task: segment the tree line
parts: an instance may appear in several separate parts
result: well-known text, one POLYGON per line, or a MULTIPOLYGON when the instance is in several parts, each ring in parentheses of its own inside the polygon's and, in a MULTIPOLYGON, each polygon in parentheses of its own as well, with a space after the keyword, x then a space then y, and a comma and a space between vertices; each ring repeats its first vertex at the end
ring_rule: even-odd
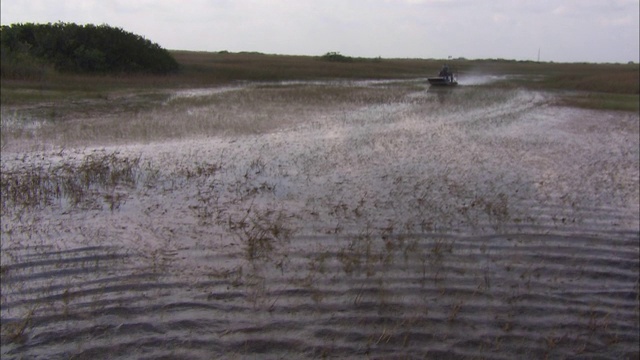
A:
POLYGON ((80 25, 73 23, 59 23, 37 24, 32 23, 5 25, 0 28, 0 44, 2 60, 2 78, 14 75, 9 73, 17 68, 49 65, 62 72, 91 73, 142 73, 165 74, 177 71, 179 67, 178 63, 167 50, 143 37, 109 25, 80 25))

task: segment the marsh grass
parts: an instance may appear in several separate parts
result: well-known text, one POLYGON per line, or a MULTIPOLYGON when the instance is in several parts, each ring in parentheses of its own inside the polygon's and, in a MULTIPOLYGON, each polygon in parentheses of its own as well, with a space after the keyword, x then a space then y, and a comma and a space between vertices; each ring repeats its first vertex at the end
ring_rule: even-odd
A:
POLYGON ((604 93, 603 93, 579 93, 577 94, 564 96, 560 102, 561 104, 566 105, 584 108, 606 110, 616 110, 632 112, 636 112, 640 111, 640 103, 638 95, 604 93))
POLYGON ((265 260, 272 259, 274 252, 287 244, 291 238, 293 231, 287 224, 287 220, 288 216, 283 211, 274 211, 269 209, 262 211, 249 208, 241 218, 236 219, 228 218, 228 228, 231 234, 235 234, 243 245, 246 259, 251 262, 258 259, 265 260))
POLYGON ((638 111, 640 88, 640 64, 592 64, 580 63, 570 64, 532 63, 530 64, 505 64, 501 70, 496 69, 501 65, 495 64, 481 71, 486 71, 490 68, 494 68, 496 73, 507 73, 520 75, 516 78, 510 78, 487 86, 492 87, 512 88, 521 87, 549 91, 558 91, 563 105, 592 109, 609 110, 618 110, 634 112, 638 111))
POLYGON ((174 51, 174 55, 182 67, 184 76, 194 81, 201 81, 207 83, 221 83, 239 80, 256 81, 308 80, 329 79, 375 79, 406 78, 419 76, 425 72, 425 66, 435 70, 439 68, 439 62, 428 62, 418 59, 392 59, 377 61, 366 59, 350 62, 339 62, 323 61, 321 57, 305 56, 272 55, 253 53, 213 53, 174 51))
MULTIPOLYGON (((120 92, 145 91, 162 89, 169 90, 217 86, 240 81, 263 82, 351 79, 410 79, 423 78, 434 75, 442 65, 443 60, 429 59, 381 59, 356 61, 347 63, 322 61, 320 57, 304 56, 271 55, 255 53, 218 53, 174 51, 174 55, 183 69, 178 75, 156 76, 141 75, 133 76, 92 76, 51 73, 44 77, 24 81, 2 80, 2 105, 6 106, 44 101, 112 97, 120 92)), ((625 94, 639 94, 639 64, 584 64, 542 63, 499 60, 454 60, 449 62, 462 76, 475 74, 520 75, 496 86, 504 86, 509 84, 540 89, 571 90, 625 94)))
POLYGON ((135 142, 149 142, 192 137, 257 134, 273 132, 284 128, 309 125, 306 120, 331 108, 347 110, 354 107, 400 101, 411 90, 404 88, 373 88, 363 85, 346 86, 336 84, 316 86, 284 85, 276 87, 243 87, 204 96, 169 98, 165 95, 151 95, 151 101, 137 95, 129 99, 119 98, 109 105, 105 101, 103 110, 98 107, 86 114, 81 110, 68 108, 66 113, 47 114, 45 108, 2 114, 2 148, 18 146, 24 148, 69 146, 124 144, 135 142), (126 103, 122 106, 117 105, 121 101, 126 103), (111 111, 114 106, 120 110, 111 111), (166 99, 163 103, 157 100, 166 99), (138 102, 146 104, 138 106, 138 102))
POLYGON ((118 187, 132 188, 136 186, 140 169, 140 158, 132 158, 120 157, 115 153, 98 155, 89 155, 79 164, 66 163, 55 165, 28 166, 24 168, 12 170, 3 169, 1 176, 2 206, 3 213, 16 208, 40 208, 51 205, 54 200, 74 206, 94 206, 100 203, 100 193, 111 211, 124 199, 123 195, 116 193, 118 187))
MULTIPOLYGON (((91 76, 52 74, 40 80, 2 81, 1 148, 6 149, 16 145, 31 150, 37 147, 56 147, 60 141, 70 147, 101 141, 108 143, 146 142, 194 136, 216 136, 222 134, 255 134, 294 125, 323 109, 396 102, 408 93, 424 91, 427 85, 418 81, 436 72, 441 65, 440 60, 402 59, 383 59, 379 61, 327 62, 314 57, 249 54, 175 52, 183 67, 182 73, 168 76, 91 76), (350 87, 307 85, 305 81, 333 81, 338 80, 395 79, 397 83, 350 87), (232 86, 236 87, 207 96, 175 97, 176 91, 181 89, 232 86), (275 117, 281 122, 273 128, 275 117), (279 110, 287 106, 287 115, 279 110)), ((505 75, 503 80, 475 86, 479 91, 463 91, 464 97, 447 94, 437 97, 448 104, 463 100, 471 103, 488 92, 506 92, 527 89, 554 92, 559 104, 595 109, 638 111, 639 65, 593 64, 559 64, 484 60, 470 61, 456 60, 454 65, 462 77, 480 74, 505 75)))

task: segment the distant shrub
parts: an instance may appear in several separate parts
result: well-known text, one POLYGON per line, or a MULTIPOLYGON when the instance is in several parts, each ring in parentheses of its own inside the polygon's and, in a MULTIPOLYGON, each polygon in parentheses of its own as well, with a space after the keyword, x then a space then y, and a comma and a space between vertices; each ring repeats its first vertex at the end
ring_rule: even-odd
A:
POLYGON ((2 50, 3 76, 13 76, 21 59, 32 59, 49 64, 57 70, 65 72, 96 73, 144 73, 165 74, 178 70, 178 64, 169 52, 158 45, 138 35, 106 25, 81 25, 60 22, 53 24, 35 24, 31 23, 6 25, 1 27, 0 45, 2 50), (9 65, 13 65, 10 72, 9 65), (4 67, 5 60, 8 66, 4 67))
POLYGON ((351 57, 345 56, 341 54, 338 52, 329 52, 320 57, 322 60, 334 62, 352 62, 355 60, 351 57))

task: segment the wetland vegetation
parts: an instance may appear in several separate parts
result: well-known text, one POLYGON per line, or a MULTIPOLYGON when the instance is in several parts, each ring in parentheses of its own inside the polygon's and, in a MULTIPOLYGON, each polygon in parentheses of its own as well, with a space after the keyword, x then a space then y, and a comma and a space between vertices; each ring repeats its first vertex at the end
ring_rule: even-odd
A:
POLYGON ((640 226, 638 64, 559 64, 494 60, 450 60, 462 84, 451 91, 430 90, 425 79, 439 70, 442 60, 402 59, 355 59, 331 62, 322 57, 173 51, 181 71, 161 76, 68 74, 46 67, 39 78, 2 77, 1 280, 2 358, 288 358, 637 358, 639 351, 639 259, 640 226))

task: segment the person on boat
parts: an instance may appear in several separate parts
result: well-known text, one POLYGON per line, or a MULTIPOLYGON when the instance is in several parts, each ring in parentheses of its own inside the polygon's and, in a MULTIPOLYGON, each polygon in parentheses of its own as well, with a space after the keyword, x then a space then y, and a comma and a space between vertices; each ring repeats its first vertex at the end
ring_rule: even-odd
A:
POLYGON ((451 74, 450 72, 447 64, 445 64, 442 68, 439 74, 440 77, 444 77, 446 81, 449 81, 449 78, 451 74))

